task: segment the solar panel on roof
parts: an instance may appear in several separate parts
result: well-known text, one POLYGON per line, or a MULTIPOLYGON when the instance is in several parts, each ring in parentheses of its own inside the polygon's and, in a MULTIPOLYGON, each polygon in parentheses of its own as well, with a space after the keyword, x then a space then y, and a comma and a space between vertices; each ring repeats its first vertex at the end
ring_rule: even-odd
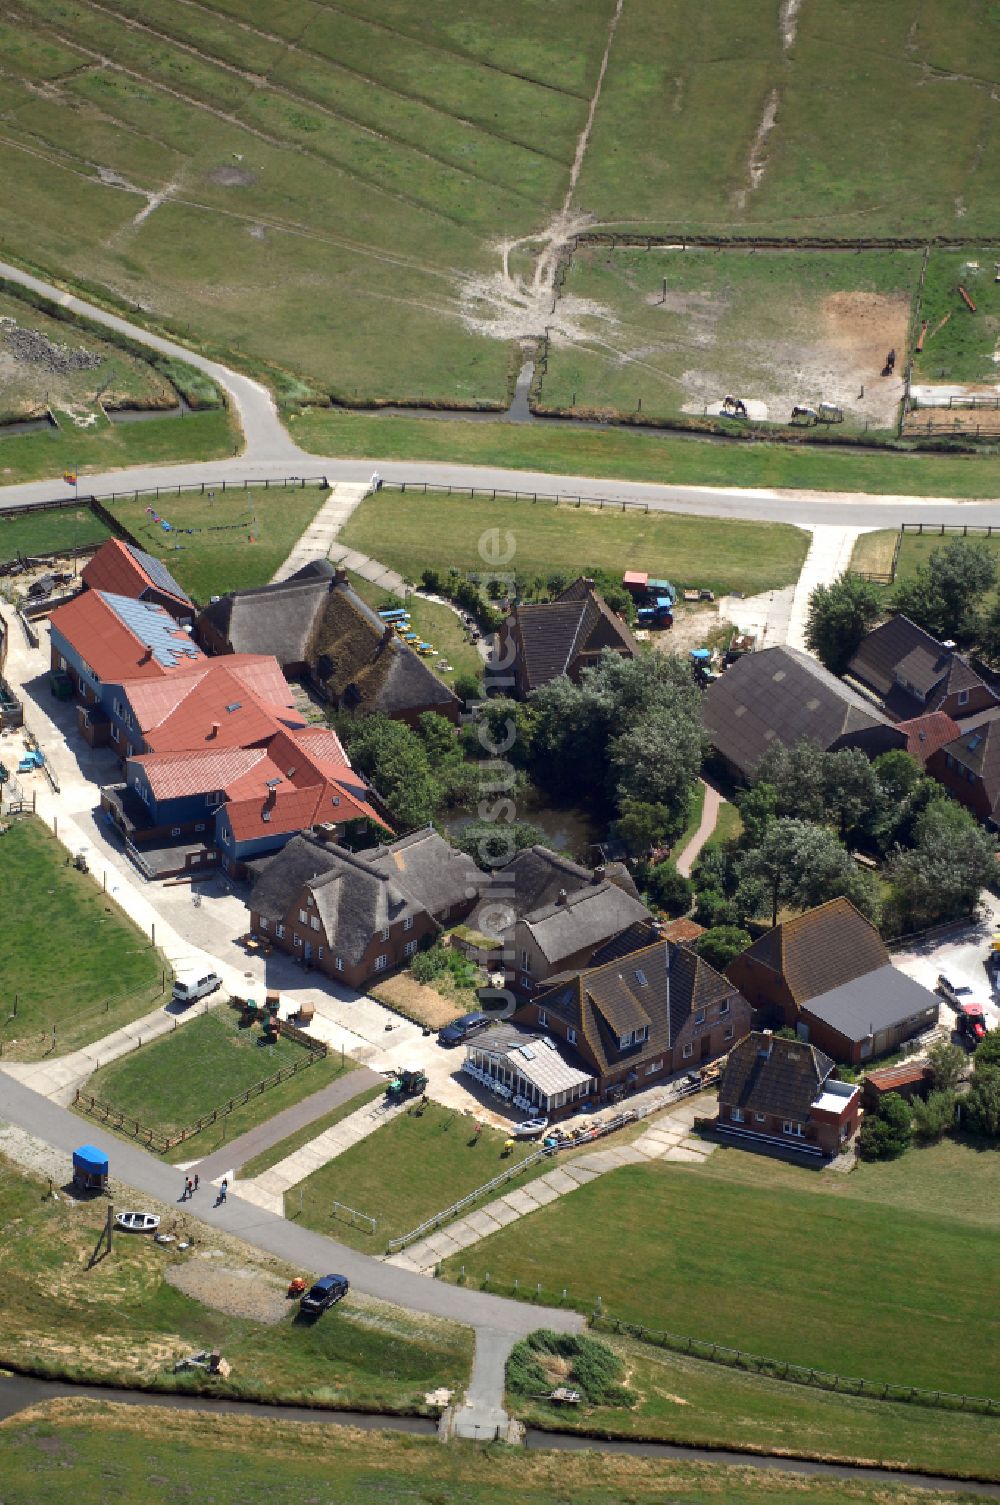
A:
POLYGON ((125 545, 131 555, 142 568, 153 583, 168 593, 185 600, 189 599, 163 563, 154 556, 131 545, 125 545))
POLYGON ((529 1061, 534 1059, 534 1051, 528 1045, 522 1045, 519 1049, 524 1058, 529 1061))

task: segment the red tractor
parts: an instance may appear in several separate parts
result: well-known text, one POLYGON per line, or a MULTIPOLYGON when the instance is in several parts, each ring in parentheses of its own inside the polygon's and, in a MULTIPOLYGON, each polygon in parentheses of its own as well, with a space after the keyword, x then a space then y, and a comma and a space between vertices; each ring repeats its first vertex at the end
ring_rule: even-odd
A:
POLYGON ((981 1005, 974 1003, 961 1004, 959 1009, 957 1022, 959 1030, 971 1043, 974 1048, 984 1037, 986 1033, 986 1024, 984 1011, 981 1005))

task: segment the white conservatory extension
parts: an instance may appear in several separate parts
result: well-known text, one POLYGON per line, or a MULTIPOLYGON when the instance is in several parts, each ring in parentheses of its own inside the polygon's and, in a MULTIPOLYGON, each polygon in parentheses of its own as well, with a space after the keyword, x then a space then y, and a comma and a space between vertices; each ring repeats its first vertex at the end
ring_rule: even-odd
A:
POLYGON ((596 1078, 566 1059, 553 1041, 546 1036, 529 1034, 513 1026, 504 1024, 492 1028, 466 1045, 466 1057, 462 1069, 490 1091, 519 1110, 530 1114, 541 1113, 551 1117, 576 1107, 596 1090, 596 1078))

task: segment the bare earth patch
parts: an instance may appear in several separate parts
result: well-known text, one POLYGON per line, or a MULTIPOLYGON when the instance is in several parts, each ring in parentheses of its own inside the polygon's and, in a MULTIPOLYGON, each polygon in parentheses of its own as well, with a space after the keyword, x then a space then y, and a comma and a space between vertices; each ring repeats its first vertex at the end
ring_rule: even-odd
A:
POLYGON ((419 983, 405 972, 384 981, 372 990, 372 996, 432 1029, 439 1029, 453 1020, 461 1013, 461 1009, 434 989, 419 983))
POLYGON ((235 188, 254 186, 257 180, 257 175, 251 171, 228 165, 222 165, 212 170, 207 176, 209 182, 216 186, 235 188))
POLYGON ((206 1305, 230 1315, 273 1325, 282 1320, 290 1308, 286 1285, 278 1278, 255 1268, 230 1266, 199 1255, 187 1261, 171 1265, 164 1271, 164 1277, 169 1284, 206 1305))

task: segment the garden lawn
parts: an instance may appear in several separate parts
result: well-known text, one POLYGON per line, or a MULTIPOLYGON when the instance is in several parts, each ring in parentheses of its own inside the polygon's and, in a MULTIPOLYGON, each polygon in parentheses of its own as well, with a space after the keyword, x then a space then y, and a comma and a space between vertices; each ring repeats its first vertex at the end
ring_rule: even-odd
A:
MULTIPOLYGON (((353 1295, 316 1322, 296 1321, 297 1305, 284 1299, 289 1277, 313 1272, 285 1266, 222 1234, 211 1234, 216 1256, 211 1263, 223 1311, 186 1295, 164 1277, 185 1258, 144 1238, 115 1237, 112 1255, 87 1265, 107 1216, 104 1199, 82 1204, 46 1198, 44 1184, 0 1159, 0 1224, 11 1234, 0 1243, 0 1298, 5 1313, 0 1348, 0 1360, 33 1372, 160 1389, 388 1410, 424 1410, 424 1392, 441 1384, 459 1388, 469 1373, 472 1334, 451 1324, 353 1295), (273 1287, 284 1310, 272 1326, 240 1314, 240 1273, 273 1287), (200 1349, 218 1347, 233 1366, 230 1381, 171 1373, 174 1358, 200 1349)), ((194 1211, 153 1205, 169 1228, 202 1244, 204 1228, 194 1211)), ((52 1498, 39 1489, 34 1499, 52 1498)))
MULTIPOLYGON (((273 1074, 306 1058, 306 1048, 284 1037, 265 1047, 260 1026, 241 1029, 238 1011, 220 1004, 156 1041, 98 1070, 88 1081, 85 1090, 145 1126, 171 1136, 273 1074)), ((255 1097, 169 1151, 167 1159, 185 1161, 197 1159, 327 1085, 353 1064, 333 1052, 255 1097)))
POLYGON ((248 489, 230 487, 202 492, 161 492, 159 497, 118 498, 110 507, 115 517, 135 536, 142 548, 162 559, 180 583, 197 602, 206 603, 211 596, 267 584, 323 504, 327 493, 315 487, 264 488, 260 486, 248 489), (171 525, 169 532, 153 520, 149 508, 171 525))
POLYGON ((417 1103, 298 1184, 288 1195, 287 1212, 305 1225, 369 1253, 381 1254, 390 1240, 408 1232, 522 1160, 538 1147, 532 1142, 519 1142, 506 1157, 503 1153, 505 1134, 486 1127, 476 1136, 473 1118, 431 1103, 421 1109, 417 1103), (364 1231, 334 1210, 334 1200, 377 1221, 375 1234, 364 1231), (303 1198, 303 1213, 298 1212, 300 1193, 303 1198))
POLYGON ((0 970, 4 995, 3 1052, 19 1059, 36 1059, 53 1044, 59 1055, 94 1041, 151 1011, 163 1000, 168 964, 135 925, 111 902, 91 876, 74 870, 66 853, 40 820, 27 816, 12 820, 0 840, 0 970))
MULTIPOLYGON (((406 598, 406 605, 410 612, 412 629, 422 641, 427 641, 439 650, 438 657, 431 657, 424 660, 445 683, 452 685, 457 675, 466 673, 482 678, 484 664, 475 644, 468 640, 463 622, 452 608, 439 602, 428 600, 416 592, 406 598), (446 662, 452 667, 447 672, 443 667, 446 662)), ((378 611, 396 597, 390 592, 380 588, 350 571, 351 584, 361 598, 378 611)))
POLYGON ((0 560, 12 559, 18 555, 54 554, 91 544, 97 547, 110 536, 110 531, 104 522, 97 518, 86 505, 10 516, 0 513, 0 560))
MULTIPOLYGON (((961 529, 943 533, 929 528, 923 533, 903 532, 899 552, 894 585, 913 577, 919 567, 928 563, 931 554, 946 547, 949 543, 964 538, 961 529)), ((869 535, 862 535, 855 546, 851 561, 851 569, 862 571, 880 568, 878 563, 872 564, 867 561, 884 559, 894 547, 897 536, 896 530, 882 530, 869 535), (866 538, 872 541, 866 545, 866 538)), ((967 538, 968 542, 985 547, 992 554, 1000 574, 1000 533, 995 531, 992 536, 970 529, 967 538)), ((888 604, 891 592, 890 586, 876 586, 888 604)), ((996 596, 995 589, 980 604, 989 604, 996 596)))
POLYGON ((277 1421, 270 1418, 169 1411, 64 1398, 8 1422, 0 1432, 0 1462, 7 1505, 106 1505, 148 1505, 151 1473, 163 1481, 164 1499, 201 1498, 223 1505, 280 1505, 322 1500, 324 1505, 364 1505, 375 1500, 432 1502, 436 1505, 619 1505, 722 1505, 900 1505, 919 1497, 920 1505, 954 1505, 958 1496, 928 1486, 917 1491, 882 1480, 807 1477, 748 1467, 711 1465, 695 1461, 630 1457, 536 1449, 483 1450, 465 1444, 442 1448, 436 1438, 277 1421))
POLYGON ((592 428, 438 420, 312 410, 289 419, 290 432, 300 445, 314 454, 379 461, 402 460, 491 465, 544 473, 723 487, 784 488, 941 498, 995 499, 997 460, 989 455, 946 455, 908 451, 863 454, 842 446, 804 448, 774 443, 727 443, 624 428, 592 428))
POLYGON ((451 495, 442 492, 402 493, 385 489, 365 499, 344 528, 340 542, 374 556, 406 577, 418 579, 423 568, 483 570, 478 544, 488 530, 510 531, 517 549, 508 567, 521 576, 546 576, 555 570, 576 576, 596 567, 618 572, 637 567, 670 578, 676 586, 695 585, 721 592, 737 589, 749 594, 796 580, 808 547, 808 535, 789 525, 687 517, 657 512, 599 510, 541 503, 451 495))
POLYGON ((1000 1419, 856 1398, 774 1380, 603 1332, 596 1334, 620 1354, 628 1371, 628 1386, 639 1394, 634 1407, 586 1406, 576 1410, 508 1394, 508 1410, 529 1423, 552 1429, 660 1439, 696 1446, 735 1446, 833 1458, 860 1459, 876 1463, 991 1478, 1000 1477, 1000 1419))
POLYGON ((914 353, 913 380, 918 383, 942 381, 948 383, 971 382, 993 384, 996 379, 995 349, 1000 335, 1000 283, 994 282, 994 263, 1000 259, 1000 249, 970 247, 960 250, 935 249, 930 256, 922 295, 921 314, 929 326, 922 353, 914 353), (963 284, 976 305, 975 315, 969 310, 957 289, 963 284))
POLYGON ((473 1281, 490 1272, 490 1289, 503 1294, 542 1283, 543 1297, 553 1301, 564 1284, 574 1305, 589 1313, 599 1296, 608 1314, 764 1355, 859 1378, 1000 1397, 1000 1318, 981 1296, 1000 1277, 1000 1256, 994 1229, 951 1219, 939 1210, 903 1210, 805 1191, 797 1187, 750 1184, 692 1169, 660 1164, 630 1167, 608 1174, 447 1262, 451 1277, 463 1261, 473 1281))
POLYGON ((742 832, 742 822, 738 808, 728 801, 724 801, 720 806, 715 827, 708 839, 706 845, 722 845, 738 837, 742 832))
POLYGON ((66 417, 60 416, 61 429, 3 437, 0 429, 0 485, 59 477, 67 471, 77 471, 81 477, 80 492, 86 494, 85 473, 174 462, 208 460, 234 455, 242 446, 239 428, 224 409, 185 413, 182 418, 159 418, 116 425, 103 421, 89 429, 76 429, 66 417))

